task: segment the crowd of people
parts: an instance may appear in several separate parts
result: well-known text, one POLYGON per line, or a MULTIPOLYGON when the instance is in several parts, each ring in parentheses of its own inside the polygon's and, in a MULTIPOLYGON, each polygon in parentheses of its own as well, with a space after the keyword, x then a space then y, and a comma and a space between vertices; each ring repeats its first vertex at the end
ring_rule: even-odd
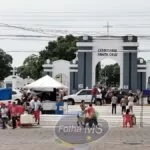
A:
MULTIPOLYGON (((112 114, 116 114, 117 110, 117 105, 119 104, 121 108, 121 112, 123 117, 123 127, 127 127, 127 124, 129 124, 131 128, 136 124, 136 118, 134 114, 133 115, 133 110, 134 102, 137 101, 137 97, 130 91, 128 93, 124 94, 123 93, 121 98, 120 96, 120 101, 116 91, 112 90, 114 91, 109 90, 111 97, 112 114)), ((100 94, 100 91, 102 95, 102 91, 99 90, 103 88, 98 89, 95 85, 92 91, 92 97, 91 102, 88 107, 87 105, 86 105, 84 100, 83 99, 80 105, 81 111, 77 116, 77 123, 79 127, 80 125, 86 128, 87 122, 90 128, 94 126, 93 125, 97 126, 98 124, 98 120, 96 111, 92 104, 93 102, 97 97, 97 93, 100 94)), ((104 101, 103 105, 106 101, 106 95, 105 95, 103 101, 104 101)), ((106 94, 108 94, 107 92, 106 94)))
POLYGON ((10 101, 7 103, 1 103, 0 108, 0 116, 2 124, 2 128, 5 129, 11 127, 14 129, 18 126, 20 125, 20 116, 26 112, 26 113, 34 115, 35 121, 35 123, 40 124, 40 116, 41 104, 41 100, 39 96, 31 95, 31 93, 23 93, 22 98, 15 101, 10 101))
POLYGON ((139 102, 140 96, 140 92, 138 89, 137 92, 133 93, 132 91, 128 91, 118 90, 110 88, 103 88, 102 86, 98 87, 100 86, 94 86, 92 90, 92 94, 91 103, 92 103, 98 99, 96 98, 100 99, 101 103, 101 105, 106 104, 111 104, 112 106, 112 114, 116 114, 117 108, 117 106, 119 103, 122 109, 122 113, 127 111, 125 110, 129 109, 133 114, 133 107, 135 103, 138 104, 139 102))
MULTIPOLYGON (((55 88, 53 92, 46 92, 30 91, 26 91, 22 90, 22 97, 19 99, 14 100, 16 101, 10 101, 7 103, 1 103, 0 106, 0 119, 2 123, 2 128, 5 129, 9 127, 8 124, 14 129, 18 126, 20 125, 20 116, 25 113, 33 115, 35 119, 35 124, 36 122, 38 126, 40 123, 40 114, 43 109, 42 106, 42 102, 43 100, 47 100, 56 101, 56 100, 59 96, 60 100, 65 94, 66 93, 62 90, 56 90, 55 88)), ((58 112, 57 109, 56 112, 58 112)), ((60 114, 60 111, 59 112, 60 114)))
POLYGON ((86 107, 85 102, 83 99, 80 105, 81 111, 81 113, 77 115, 77 125, 80 126, 80 125, 84 127, 85 128, 88 123, 90 128, 93 126, 93 123, 96 127, 98 124, 96 111, 91 102, 88 107, 87 105, 86 107))
MULTIPOLYGON (((78 123, 82 123, 80 121, 81 117, 82 119, 84 118, 83 124, 81 125, 86 126, 87 122, 91 127, 93 123, 97 126, 97 119, 96 112, 94 108, 92 103, 97 99, 97 95, 100 94, 101 100, 101 104, 103 105, 104 104, 111 103, 112 109, 112 114, 116 114, 117 112, 117 107, 118 103, 122 109, 122 114, 128 112, 133 113, 133 109, 134 103, 138 101, 139 97, 138 93, 137 95, 136 95, 131 92, 133 91, 125 92, 121 90, 120 91, 109 89, 111 88, 106 88, 94 86, 92 90, 92 97, 91 102, 88 107, 86 106, 85 105, 85 101, 83 100, 80 105, 81 109, 81 115, 78 115, 78 123)), ((14 129, 20 124, 20 116, 26 112, 33 115, 35 119, 35 121, 39 126, 40 122, 40 113, 42 109, 42 105, 41 103, 42 99, 46 99, 51 98, 49 99, 53 100, 55 96, 56 99, 56 93, 51 94, 45 93, 39 96, 29 92, 23 92, 22 97, 23 98, 16 100, 18 101, 11 102, 13 101, 8 102, 8 104, 4 103, 1 103, 0 108, 0 116, 2 124, 2 128, 4 129, 10 126, 14 129)), ((58 96, 61 97, 63 96, 58 96)))

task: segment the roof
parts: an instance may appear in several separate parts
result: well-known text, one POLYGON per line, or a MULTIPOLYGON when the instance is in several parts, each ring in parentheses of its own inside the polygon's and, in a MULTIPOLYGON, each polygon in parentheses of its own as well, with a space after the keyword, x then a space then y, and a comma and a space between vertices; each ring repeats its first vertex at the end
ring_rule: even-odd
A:
POLYGON ((66 86, 61 83, 57 81, 51 77, 47 75, 43 77, 30 84, 26 85, 25 88, 30 89, 41 91, 52 91, 55 87, 57 89, 64 88, 68 88, 66 86))

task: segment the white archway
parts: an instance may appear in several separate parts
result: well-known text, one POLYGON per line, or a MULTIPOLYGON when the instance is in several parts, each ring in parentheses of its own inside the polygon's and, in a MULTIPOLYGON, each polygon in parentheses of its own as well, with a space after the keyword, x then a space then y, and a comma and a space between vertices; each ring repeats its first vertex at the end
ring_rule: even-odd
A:
POLYGON ((122 50, 122 47, 119 45, 118 47, 118 41, 113 42, 115 41, 109 43, 110 44, 112 48, 110 48, 108 47, 108 43, 106 43, 106 41, 102 41, 104 42, 100 44, 102 45, 101 47, 105 47, 102 49, 98 48, 100 47, 99 44, 98 45, 94 47, 94 49, 92 53, 92 86, 95 85, 95 68, 98 63, 98 62, 103 61, 103 60, 108 58, 113 60, 117 63, 119 64, 120 68, 120 87, 122 90, 123 86, 123 66, 124 68, 123 59, 123 52, 119 52, 116 50, 122 50), (94 52, 94 50, 97 50, 97 52, 94 52))
MULTIPOLYGON (((97 65, 100 64, 99 68, 100 66, 100 69, 104 69, 106 66, 111 65, 118 64, 119 66, 119 77, 120 75, 120 71, 121 73, 120 68, 120 64, 117 63, 114 59, 110 58, 104 58, 104 59, 98 62, 96 66, 95 67, 95 79, 96 83, 100 82, 101 78, 100 79, 98 82, 96 79, 97 74, 96 76, 97 71, 96 73, 97 69, 98 66, 97 65)), ((107 71, 103 77, 105 76, 105 78, 108 74, 107 71)), ((99 73, 99 77, 102 77, 101 73, 100 75, 99 73)), ((119 80, 119 85, 120 83, 120 78, 119 80)))

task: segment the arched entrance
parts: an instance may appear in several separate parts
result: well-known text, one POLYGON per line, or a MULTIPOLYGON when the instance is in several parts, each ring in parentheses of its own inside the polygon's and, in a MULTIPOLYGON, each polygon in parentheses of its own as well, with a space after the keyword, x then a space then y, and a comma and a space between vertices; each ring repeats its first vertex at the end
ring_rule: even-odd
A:
MULTIPOLYGON (((95 68, 98 63, 103 60, 109 58, 115 61, 119 64, 120 68, 120 88, 123 89, 131 90, 135 90, 138 88, 137 81, 138 80, 137 73, 137 52, 138 44, 137 37, 135 36, 130 35, 128 36, 108 36, 92 37, 90 36, 80 37, 78 44, 77 42, 78 50, 78 85, 84 85, 81 87, 83 88, 87 88, 85 87, 92 88, 95 84, 96 83, 95 76, 95 68)), ((78 87, 78 89, 82 89, 79 86, 78 87)))
POLYGON ((92 77, 92 85, 95 85, 96 84, 95 73, 95 68, 98 63, 106 60, 110 61, 108 60, 115 61, 118 65, 119 63, 120 69, 120 83, 119 87, 122 88, 123 88, 123 66, 124 68, 123 63, 123 52, 121 52, 122 48, 119 44, 116 43, 120 43, 120 39, 117 39, 112 42, 111 40, 104 40, 103 43, 98 43, 95 47, 96 50, 97 48, 97 52, 93 52, 92 55, 92 70, 93 70, 92 72, 94 73, 92 77), (120 52, 117 51, 121 50, 120 51, 120 52))
POLYGON ((116 87, 120 87, 120 68, 119 64, 115 61, 111 59, 107 58, 105 59, 104 59, 97 64, 95 68, 95 78, 96 84, 102 85, 105 86, 116 87))

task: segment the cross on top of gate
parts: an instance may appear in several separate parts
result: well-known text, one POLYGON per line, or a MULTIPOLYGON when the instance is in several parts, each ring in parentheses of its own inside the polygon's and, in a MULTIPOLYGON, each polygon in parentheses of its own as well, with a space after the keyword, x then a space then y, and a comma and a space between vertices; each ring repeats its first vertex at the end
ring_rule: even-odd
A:
POLYGON ((14 66, 13 70, 11 70, 13 76, 15 76, 17 72, 17 70, 14 66))
POLYGON ((107 28, 107 36, 109 36, 110 28, 112 27, 109 23, 108 21, 105 27, 104 25, 104 28, 107 28))

